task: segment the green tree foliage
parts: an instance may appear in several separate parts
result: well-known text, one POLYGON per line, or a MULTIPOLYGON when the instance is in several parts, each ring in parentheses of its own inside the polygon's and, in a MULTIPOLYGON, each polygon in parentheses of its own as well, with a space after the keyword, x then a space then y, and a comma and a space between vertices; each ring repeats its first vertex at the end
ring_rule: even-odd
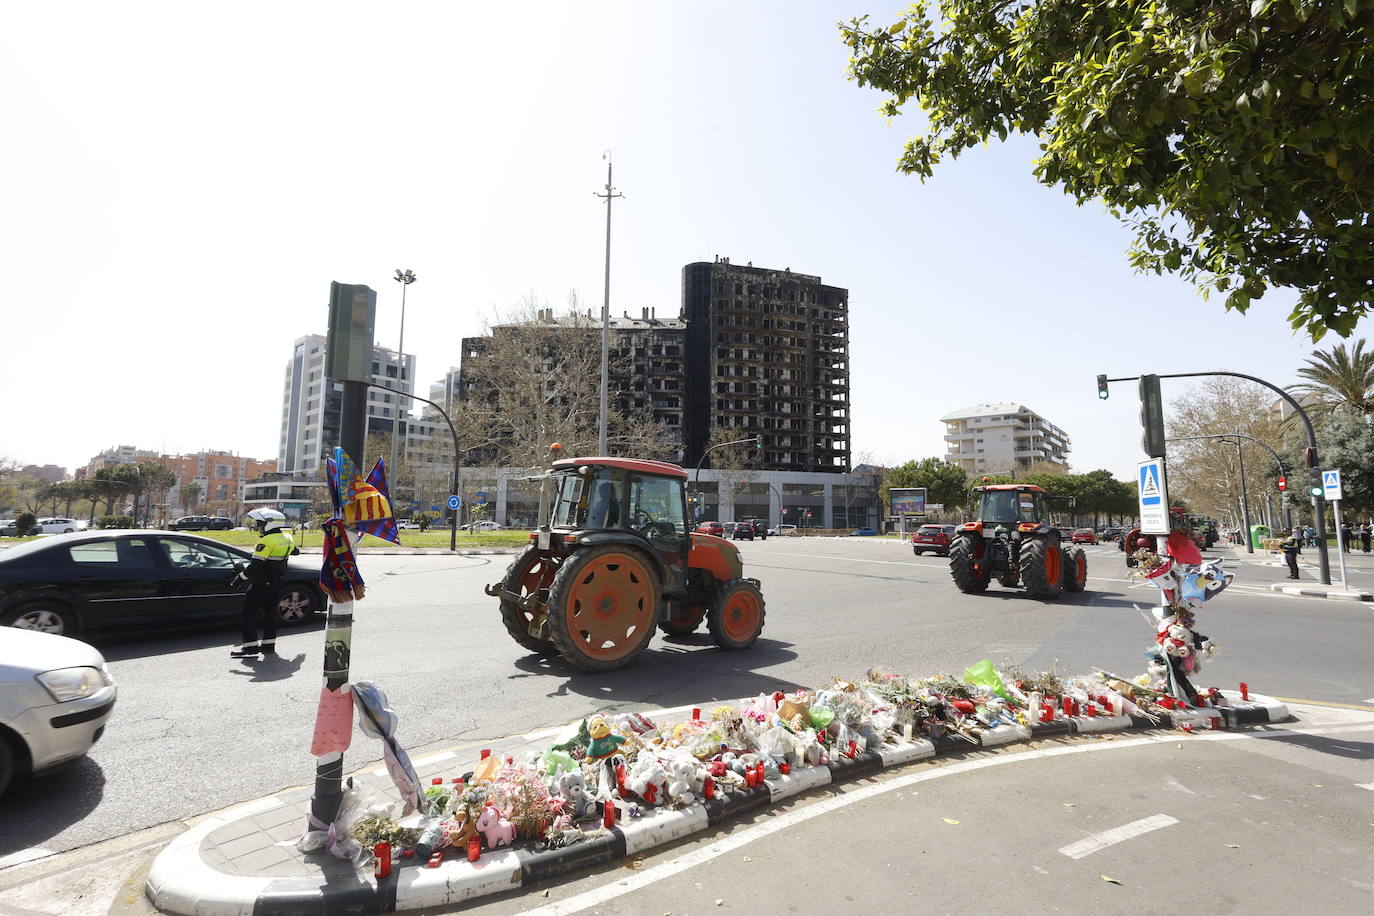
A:
POLYGON ((890 505, 889 492, 893 488, 923 487, 927 489, 927 503, 944 504, 946 511, 954 511, 966 505, 969 497, 967 478, 961 466, 941 458, 931 457, 918 461, 912 460, 889 470, 879 488, 880 501, 885 505, 890 505))
MULTIPOLYGON (((1355 512, 1374 513, 1374 427, 1366 416, 1349 409, 1338 409, 1314 418, 1321 467, 1341 469, 1343 497, 1342 507, 1348 519, 1352 519, 1355 512)), ((1291 504, 1304 515, 1308 515, 1308 491, 1312 481, 1303 465, 1304 450, 1307 444, 1305 432, 1299 424, 1289 424, 1284 461, 1290 467, 1289 488, 1291 504)))
POLYGON ((1359 339, 1349 351, 1343 342, 1328 350, 1315 350, 1304 365, 1296 371, 1307 381, 1291 388, 1292 392, 1301 397, 1304 407, 1311 412, 1327 412, 1340 408, 1350 409, 1362 414, 1374 413, 1374 351, 1365 351, 1365 339, 1359 339))
POLYGON ((1226 292, 1226 308, 1241 311, 1273 285, 1301 292, 1289 321, 1318 341, 1328 329, 1347 336, 1369 306, 1374 265, 1374 225, 1368 211, 1374 188, 1374 4, 1368 0, 1029 0, 941 0, 938 24, 920 1, 891 27, 872 27, 864 16, 839 27, 851 51, 849 76, 888 95, 881 110, 891 118, 912 100, 928 115, 928 131, 907 144, 898 167, 927 178, 943 158, 1016 131, 1042 140, 1033 173, 1044 185, 1061 185, 1080 202, 1099 200, 1137 233, 1129 258, 1139 270, 1180 274, 1204 290, 1226 292))

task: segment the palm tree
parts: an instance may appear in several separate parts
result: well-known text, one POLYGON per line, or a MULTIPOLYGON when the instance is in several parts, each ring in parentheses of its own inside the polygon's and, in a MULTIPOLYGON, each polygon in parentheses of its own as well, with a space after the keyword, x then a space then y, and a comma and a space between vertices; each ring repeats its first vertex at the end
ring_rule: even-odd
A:
POLYGON ((1292 387, 1292 391, 1303 399, 1304 404, 1324 413, 1343 408, 1350 409, 1362 414, 1374 413, 1374 351, 1365 352, 1365 340, 1360 338, 1348 352, 1344 342, 1327 351, 1319 350, 1313 352, 1306 365, 1298 369, 1298 373, 1306 382, 1292 387))

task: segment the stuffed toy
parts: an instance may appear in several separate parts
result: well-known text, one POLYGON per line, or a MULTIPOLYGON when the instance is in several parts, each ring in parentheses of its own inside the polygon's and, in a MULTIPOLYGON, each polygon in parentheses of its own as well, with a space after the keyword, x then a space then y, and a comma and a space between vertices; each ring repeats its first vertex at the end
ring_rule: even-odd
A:
POLYGON ((651 754, 645 753, 639 756, 628 776, 626 784, 628 789, 649 804, 662 804, 665 800, 664 788, 668 781, 668 775, 660 761, 651 754))
POLYGON ((691 804, 696 800, 696 793, 700 792, 704 784, 704 778, 697 775, 696 771, 698 767, 695 761, 685 757, 677 757, 668 764, 667 770, 669 778, 667 792, 673 803, 686 805, 691 804))
POLYGON ((499 811, 493 806, 487 805, 475 823, 476 830, 482 832, 485 836, 487 848, 492 849, 505 845, 510 845, 515 838, 516 832, 514 824, 501 816, 499 811))
POLYGON ((557 778, 557 791, 565 803, 565 808, 576 821, 595 814, 596 803, 587 790, 585 776, 579 771, 560 774, 557 778))

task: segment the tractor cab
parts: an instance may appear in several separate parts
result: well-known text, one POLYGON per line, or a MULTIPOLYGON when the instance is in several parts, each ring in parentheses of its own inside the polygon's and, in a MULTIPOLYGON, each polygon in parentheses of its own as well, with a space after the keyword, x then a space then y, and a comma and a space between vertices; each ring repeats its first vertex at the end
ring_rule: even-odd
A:
POLYGON ((992 485, 976 488, 980 497, 978 518, 986 525, 995 524, 1014 526, 1025 524, 1038 524, 1049 518, 1044 491, 1040 487, 1029 485, 992 485))
POLYGON ((541 489, 541 526, 530 535, 531 543, 515 558, 502 582, 487 586, 487 594, 500 599, 502 618, 511 637, 534 652, 556 651, 584 671, 608 671, 628 665, 646 648, 655 627, 671 635, 687 635, 706 620, 714 642, 725 650, 748 648, 757 639, 763 625, 764 603, 756 580, 745 578, 738 548, 726 540, 688 531, 685 492, 687 472, 677 465, 657 461, 611 457, 555 459, 541 489))

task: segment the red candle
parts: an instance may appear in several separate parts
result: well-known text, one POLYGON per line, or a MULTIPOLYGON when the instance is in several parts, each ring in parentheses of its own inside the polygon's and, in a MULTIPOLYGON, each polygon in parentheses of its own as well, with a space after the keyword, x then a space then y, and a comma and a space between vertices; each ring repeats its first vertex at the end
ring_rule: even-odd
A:
POLYGON ((484 760, 488 758, 491 753, 489 749, 483 749, 480 755, 480 759, 484 760))
POLYGON ((479 860, 481 850, 479 836, 473 835, 468 842, 467 857, 470 862, 475 862, 479 860))
POLYGON ((1239 682, 1239 688, 1242 700, 1249 700, 1248 685, 1246 682, 1239 682))
POLYGON ((692 710, 692 720, 699 720, 700 718, 701 712, 700 708, 695 708, 695 706, 692 710))
POLYGON ((780 771, 782 775, 789 775, 791 769, 789 764, 785 762, 780 764, 780 771))
POLYGON ((1063 714, 1068 717, 1073 715, 1073 701, 1071 697, 1066 696, 1062 698, 1062 706, 1063 714))
POLYGON ((855 757, 857 752, 856 741, 851 739, 848 746, 847 755, 851 759, 855 757))
POLYGON ((764 783, 765 779, 765 769, 763 763, 758 763, 755 768, 756 785, 760 785, 764 783))
POLYGON ((375 865, 374 876, 379 879, 388 877, 392 872, 391 844, 387 842, 381 842, 376 844, 374 848, 375 865))
POLYGON ((432 779, 432 785, 442 785, 443 781, 441 777, 436 777, 432 779))
POLYGON ((613 802, 608 799, 604 804, 603 819, 603 826, 608 829, 613 828, 616 823, 616 808, 613 802))
POLYGON ((1086 706, 1086 714, 1090 717, 1096 717, 1098 714, 1098 705, 1094 702, 1089 702, 1086 706))
POLYGON ((713 779, 708 776, 704 782, 704 795, 707 800, 713 799, 715 796, 715 785, 713 779))

